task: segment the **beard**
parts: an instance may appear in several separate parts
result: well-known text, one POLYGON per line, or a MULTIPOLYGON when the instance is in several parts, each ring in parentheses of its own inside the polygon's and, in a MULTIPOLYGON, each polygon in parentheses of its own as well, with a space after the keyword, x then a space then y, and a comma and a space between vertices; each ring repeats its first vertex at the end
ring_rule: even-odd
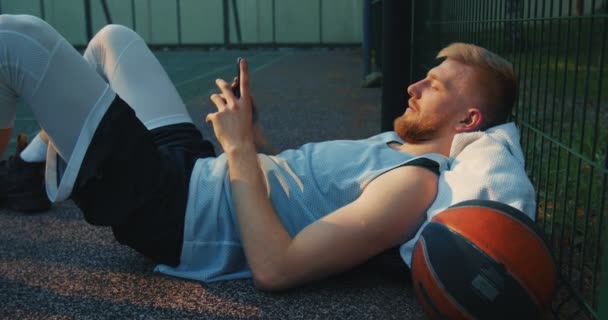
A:
POLYGON ((444 126, 447 121, 445 117, 427 117, 427 119, 420 118, 418 113, 414 114, 403 114, 394 121, 394 130, 401 139, 407 143, 417 143, 430 140, 438 136, 440 131, 444 126))

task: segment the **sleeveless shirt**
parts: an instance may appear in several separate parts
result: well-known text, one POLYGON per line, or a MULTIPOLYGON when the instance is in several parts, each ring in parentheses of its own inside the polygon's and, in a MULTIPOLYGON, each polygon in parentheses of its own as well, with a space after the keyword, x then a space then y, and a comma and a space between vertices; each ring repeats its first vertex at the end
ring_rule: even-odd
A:
MULTIPOLYGON (((306 144, 298 149, 285 151, 275 156, 258 155, 272 205, 281 222, 292 237, 308 225, 341 207, 354 201, 371 181, 383 173, 419 158, 426 158, 437 162, 441 171, 447 166, 447 158, 438 154, 414 156, 393 149, 388 144, 392 142, 404 143, 394 132, 387 132, 362 140, 338 140, 306 144)), ((197 160, 191 177, 184 229, 184 238, 180 265, 174 268, 164 265, 157 266, 156 270, 169 275, 203 281, 212 281, 251 277, 239 235, 235 212, 232 203, 226 155, 222 154, 218 157, 197 160)))

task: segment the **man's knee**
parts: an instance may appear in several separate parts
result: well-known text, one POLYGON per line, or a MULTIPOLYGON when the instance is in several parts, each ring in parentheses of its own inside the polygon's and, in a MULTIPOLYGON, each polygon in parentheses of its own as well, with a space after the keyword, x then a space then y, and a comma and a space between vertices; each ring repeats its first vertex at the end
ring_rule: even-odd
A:
POLYGON ((136 40, 143 40, 136 32, 129 28, 122 25, 113 24, 107 25, 100 29, 90 42, 89 46, 95 47, 96 46, 110 46, 114 48, 126 47, 132 42, 136 40))
POLYGON ((35 16, 27 15, 16 15, 2 14, 0 17, 0 32, 5 33, 9 37, 5 39, 15 39, 10 37, 11 34, 17 34, 32 39, 40 45, 50 50, 55 45, 59 35, 55 29, 43 20, 35 16))
POLYGON ((33 35, 37 34, 41 32, 41 30, 52 29, 50 25, 41 19, 35 16, 27 15, 18 15, 2 14, 0 17, 0 30, 5 31, 10 31, 22 34, 33 35))

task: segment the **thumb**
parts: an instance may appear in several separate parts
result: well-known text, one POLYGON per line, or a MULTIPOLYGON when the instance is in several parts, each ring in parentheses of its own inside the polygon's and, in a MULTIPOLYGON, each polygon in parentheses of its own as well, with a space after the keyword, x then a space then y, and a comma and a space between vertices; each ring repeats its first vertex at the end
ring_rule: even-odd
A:
POLYGON ((206 116, 205 121, 207 123, 213 123, 213 121, 215 118, 215 113, 211 113, 206 116))

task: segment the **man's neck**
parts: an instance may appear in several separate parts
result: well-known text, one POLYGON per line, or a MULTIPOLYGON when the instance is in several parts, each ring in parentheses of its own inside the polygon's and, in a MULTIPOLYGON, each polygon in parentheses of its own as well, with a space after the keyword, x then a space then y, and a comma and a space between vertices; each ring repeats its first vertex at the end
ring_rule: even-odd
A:
POLYGON ((415 155, 419 155, 431 153, 436 153, 441 154, 447 157, 449 155, 453 138, 453 136, 446 137, 435 139, 423 141, 413 142, 407 142, 401 145, 396 145, 392 147, 398 150, 410 154, 415 155))

